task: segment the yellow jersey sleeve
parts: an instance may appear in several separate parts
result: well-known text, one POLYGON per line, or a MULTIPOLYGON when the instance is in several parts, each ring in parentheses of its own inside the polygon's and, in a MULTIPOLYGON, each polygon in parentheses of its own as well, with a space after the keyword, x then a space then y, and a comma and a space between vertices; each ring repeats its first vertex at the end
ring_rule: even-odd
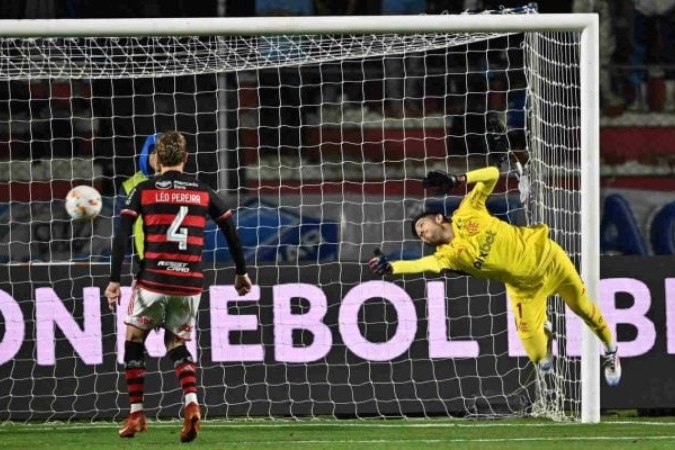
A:
POLYGON ((439 257, 435 255, 431 255, 415 260, 405 260, 395 261, 391 263, 392 267, 392 273, 396 275, 427 272, 439 273, 445 268, 441 262, 439 257))
MULTIPOLYGON (((137 257, 142 260, 144 257, 144 240, 143 221, 141 216, 139 216, 136 221, 133 229, 135 249, 137 257)), ((140 171, 138 171, 130 178, 124 181, 122 185, 128 197, 134 189, 141 183, 149 179, 140 171)))
POLYGON ((499 170, 495 167, 488 167, 471 171, 466 173, 466 184, 475 184, 475 186, 462 201, 459 208, 468 206, 474 209, 486 210, 485 203, 487 198, 492 192, 499 178, 499 170))

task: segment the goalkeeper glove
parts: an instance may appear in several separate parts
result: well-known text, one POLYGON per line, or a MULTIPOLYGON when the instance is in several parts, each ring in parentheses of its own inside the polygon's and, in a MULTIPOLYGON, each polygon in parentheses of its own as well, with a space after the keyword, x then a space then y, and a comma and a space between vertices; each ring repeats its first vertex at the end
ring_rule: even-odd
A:
POLYGON ((432 171, 427 173, 427 176, 423 178, 423 189, 433 189, 434 195, 443 195, 448 193, 454 186, 463 181, 463 176, 454 176, 441 171, 432 171))
POLYGON ((393 269, 391 264, 384 254, 383 255, 379 248, 374 251, 374 257, 369 260, 369 265, 371 272, 377 275, 383 275, 392 273, 393 269))

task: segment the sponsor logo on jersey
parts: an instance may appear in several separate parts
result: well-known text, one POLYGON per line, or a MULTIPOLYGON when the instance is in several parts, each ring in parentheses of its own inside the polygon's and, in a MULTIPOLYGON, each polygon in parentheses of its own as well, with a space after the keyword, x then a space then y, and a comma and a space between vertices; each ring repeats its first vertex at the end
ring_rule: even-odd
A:
POLYGON ((170 180, 159 180, 155 182, 155 187, 159 189, 168 189, 172 187, 172 181, 170 180))
POLYGON ((471 220, 467 223, 466 228, 468 233, 474 235, 472 234, 476 234, 479 230, 479 226, 478 222, 474 220, 471 220))
POLYGON ((168 271, 180 272, 185 273, 190 272, 188 265, 188 263, 181 262, 169 261, 162 260, 157 263, 157 267, 163 268, 168 271))
POLYGON ((483 243, 479 248, 480 253, 476 258, 473 263, 474 268, 481 270, 490 252, 495 240, 496 232, 489 231, 485 233, 486 238, 483 243))
POLYGON ((189 181, 175 180, 173 181, 175 189, 179 189, 194 188, 199 186, 198 183, 189 181))

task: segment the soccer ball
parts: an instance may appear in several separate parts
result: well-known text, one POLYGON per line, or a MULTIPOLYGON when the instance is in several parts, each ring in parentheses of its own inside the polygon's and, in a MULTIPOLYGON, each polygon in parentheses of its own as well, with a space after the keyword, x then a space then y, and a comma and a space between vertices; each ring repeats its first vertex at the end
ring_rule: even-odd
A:
POLYGON ((65 208, 70 217, 75 220, 90 220, 94 218, 100 213, 102 206, 102 201, 100 193, 94 188, 86 185, 79 185, 70 190, 66 197, 65 204, 65 208))

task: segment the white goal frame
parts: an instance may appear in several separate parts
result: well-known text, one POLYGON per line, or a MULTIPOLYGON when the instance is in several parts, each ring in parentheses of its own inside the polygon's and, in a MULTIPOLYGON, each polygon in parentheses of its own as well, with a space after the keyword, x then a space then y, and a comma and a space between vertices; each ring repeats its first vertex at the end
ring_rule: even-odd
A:
MULTIPOLYGON (((295 17, 253 18, 189 18, 143 19, 31 20, 0 20, 0 36, 20 38, 164 36, 314 34, 337 34, 464 32, 480 31, 489 32, 571 31, 580 33, 580 89, 581 159, 580 176, 581 249, 581 274, 587 285, 589 298, 599 299, 599 214, 600 210, 599 191, 599 39, 598 18, 597 14, 551 14, 501 15, 478 14, 474 15, 402 16, 390 16, 383 20, 381 16, 295 17)), ((587 327, 583 327, 581 367, 581 419, 585 424, 600 421, 599 343, 587 327)))

